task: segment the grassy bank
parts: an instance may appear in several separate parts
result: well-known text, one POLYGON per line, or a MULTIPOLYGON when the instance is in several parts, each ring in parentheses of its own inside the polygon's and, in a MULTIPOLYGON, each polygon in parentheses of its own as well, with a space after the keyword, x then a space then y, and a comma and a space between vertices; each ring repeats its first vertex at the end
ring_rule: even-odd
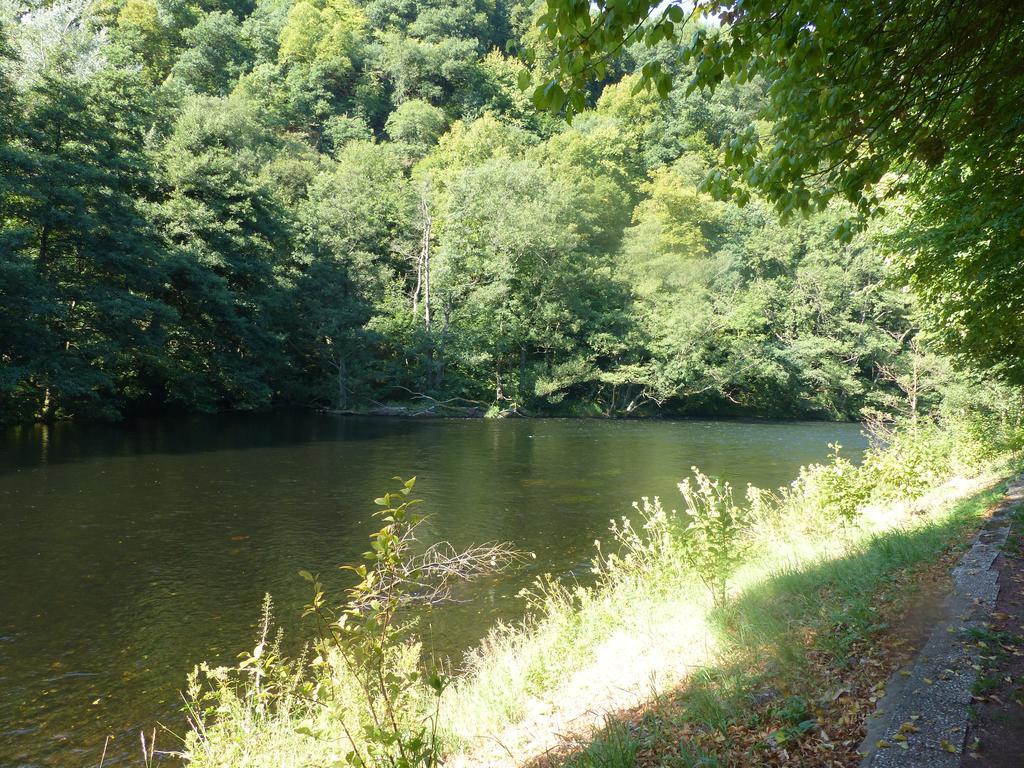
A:
MULTIPOLYGON (((825 654, 841 665, 877 624, 879 591, 904 579, 910 569, 932 562, 978 524, 1000 481, 1015 470, 1012 458, 930 429, 904 436, 884 450, 872 452, 859 468, 837 455, 830 463, 806 469, 792 486, 774 494, 751 488, 732 514, 744 518, 734 543, 741 560, 723 579, 728 598, 716 603, 687 560, 686 516, 669 512, 656 500, 639 505, 639 524, 621 521, 613 531, 616 555, 599 558, 602 576, 599 586, 567 592, 554 587, 540 592, 540 617, 525 631, 498 631, 471 659, 470 674, 457 684, 445 724, 449 748, 469 751, 455 762, 495 765, 558 747, 572 731, 585 733, 604 722, 606 715, 679 688, 687 680, 683 721, 720 734, 749 710, 751 693, 785 690, 791 706, 812 696, 800 684, 825 654)), ((600 754, 577 756, 580 765, 630 765, 645 741, 634 731, 614 729, 593 747, 600 754)), ((708 495, 726 492, 722 487, 697 495, 697 514, 708 495)))
POLYGON ((907 522, 849 539, 842 553, 774 568, 769 563, 751 564, 742 591, 728 605, 708 611, 707 624, 716 649, 697 672, 678 685, 659 692, 640 706, 612 714, 587 736, 561 741, 555 755, 538 763, 582 768, 642 766, 810 765, 858 765, 863 724, 892 672, 908 659, 924 626, 939 603, 951 566, 1004 488, 1003 470, 978 477, 971 483, 951 483, 930 494, 926 507, 907 522))
MULTIPOLYGON (((530 594, 531 611, 520 625, 496 627, 453 676, 445 679, 420 671, 412 629, 380 635, 387 640, 355 653, 332 635, 302 659, 281 659, 269 631, 238 669, 200 670, 191 686, 193 728, 184 747, 194 766, 431 765, 513 765, 547 753, 546 761, 582 766, 726 764, 735 750, 785 751, 819 731, 832 709, 856 700, 875 683, 853 660, 873 657, 872 642, 912 589, 914 572, 938 562, 975 528, 1002 480, 1015 471, 1016 423, 939 426, 914 422, 906 425, 856 466, 837 451, 829 462, 804 469, 791 486, 775 491, 748 488, 743 494, 696 473, 681 489, 682 512, 656 499, 642 500, 631 515, 617 520, 595 556, 596 583, 591 587, 568 586, 553 577, 539 581, 530 594), (825 681, 838 670, 858 672, 838 695, 825 681), (614 714, 633 710, 632 720, 614 714)), ((839 752, 852 749, 853 736, 832 747, 839 752)), ((853 723, 857 717, 846 710, 836 717, 853 723)))

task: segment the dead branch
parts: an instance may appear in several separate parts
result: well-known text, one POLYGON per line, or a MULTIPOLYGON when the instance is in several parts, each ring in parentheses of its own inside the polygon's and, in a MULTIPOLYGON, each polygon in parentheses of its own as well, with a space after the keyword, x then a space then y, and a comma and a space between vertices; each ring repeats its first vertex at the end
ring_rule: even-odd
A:
MULTIPOLYGON (((359 608, 385 599, 387 595, 404 594, 403 603, 407 605, 435 605, 453 601, 453 588, 457 584, 503 573, 530 560, 533 556, 529 553, 513 548, 509 542, 491 542, 458 550, 446 541, 430 545, 423 553, 410 557, 397 567, 380 573, 375 592, 361 600, 359 608)), ((410 530, 405 538, 411 543, 415 538, 414 530, 410 530)))

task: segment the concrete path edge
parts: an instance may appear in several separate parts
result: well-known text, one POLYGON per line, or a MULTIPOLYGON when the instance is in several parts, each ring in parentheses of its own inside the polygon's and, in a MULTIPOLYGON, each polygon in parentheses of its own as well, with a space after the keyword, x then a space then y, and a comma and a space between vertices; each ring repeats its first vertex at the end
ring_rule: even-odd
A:
POLYGON ((876 713, 869 718, 866 736, 861 747, 864 757, 860 768, 957 768, 961 761, 969 717, 972 688, 977 678, 978 654, 984 651, 971 641, 971 630, 981 629, 986 618, 992 612, 999 591, 998 574, 994 561, 1007 540, 1011 511, 1024 502, 1024 483, 1019 479, 1011 485, 990 519, 953 571, 954 585, 944 604, 944 616, 934 627, 926 642, 909 667, 896 671, 887 683, 885 695, 878 701, 876 713))

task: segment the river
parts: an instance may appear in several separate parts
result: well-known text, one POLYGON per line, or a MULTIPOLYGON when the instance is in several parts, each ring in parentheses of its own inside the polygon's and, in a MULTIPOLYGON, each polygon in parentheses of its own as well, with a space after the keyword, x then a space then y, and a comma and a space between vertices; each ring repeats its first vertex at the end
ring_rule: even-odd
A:
MULTIPOLYGON (((159 723, 181 731, 180 695, 188 669, 201 660, 230 664, 251 643, 263 593, 273 593, 280 622, 293 639, 304 635, 297 615, 308 594, 298 569, 322 572, 330 589, 340 591, 346 581, 336 565, 353 561, 365 547, 373 498, 394 485, 392 475, 417 476, 416 495, 426 500, 427 537, 462 545, 503 539, 537 555, 523 571, 462 590, 459 602, 426 613, 420 629, 428 652, 456 658, 498 619, 515 619, 523 608, 515 594, 543 571, 585 580, 594 540, 605 534, 609 518, 628 513, 634 498, 658 495, 673 504, 676 484, 694 464, 743 488, 747 482, 772 488, 790 482, 800 465, 825 458, 828 443, 838 441, 854 456, 866 445, 856 424, 766 422, 535 420, 410 420, 343 417, 288 412, 265 415, 198 417, 119 424, 66 424, 14 428, 0 436, 0 768, 96 766, 107 735, 114 737, 104 765, 138 765, 138 730, 159 723)), ((158 749, 175 749, 173 736, 161 734, 158 749)))

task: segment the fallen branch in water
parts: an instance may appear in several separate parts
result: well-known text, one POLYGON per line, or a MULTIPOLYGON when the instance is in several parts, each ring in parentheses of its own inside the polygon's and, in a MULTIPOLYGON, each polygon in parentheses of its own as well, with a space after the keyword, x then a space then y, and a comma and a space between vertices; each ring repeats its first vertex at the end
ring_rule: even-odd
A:
MULTIPOLYGON (((398 564, 386 574, 380 574, 377 580, 377 588, 360 601, 360 606, 368 605, 375 601, 384 600, 389 595, 401 594, 403 605, 435 605, 453 601, 453 588, 455 584, 496 575, 529 561, 535 555, 513 548, 508 542, 491 542, 459 550, 446 541, 432 545, 425 551, 398 564)), ((409 530, 410 544, 415 535, 409 530)))

